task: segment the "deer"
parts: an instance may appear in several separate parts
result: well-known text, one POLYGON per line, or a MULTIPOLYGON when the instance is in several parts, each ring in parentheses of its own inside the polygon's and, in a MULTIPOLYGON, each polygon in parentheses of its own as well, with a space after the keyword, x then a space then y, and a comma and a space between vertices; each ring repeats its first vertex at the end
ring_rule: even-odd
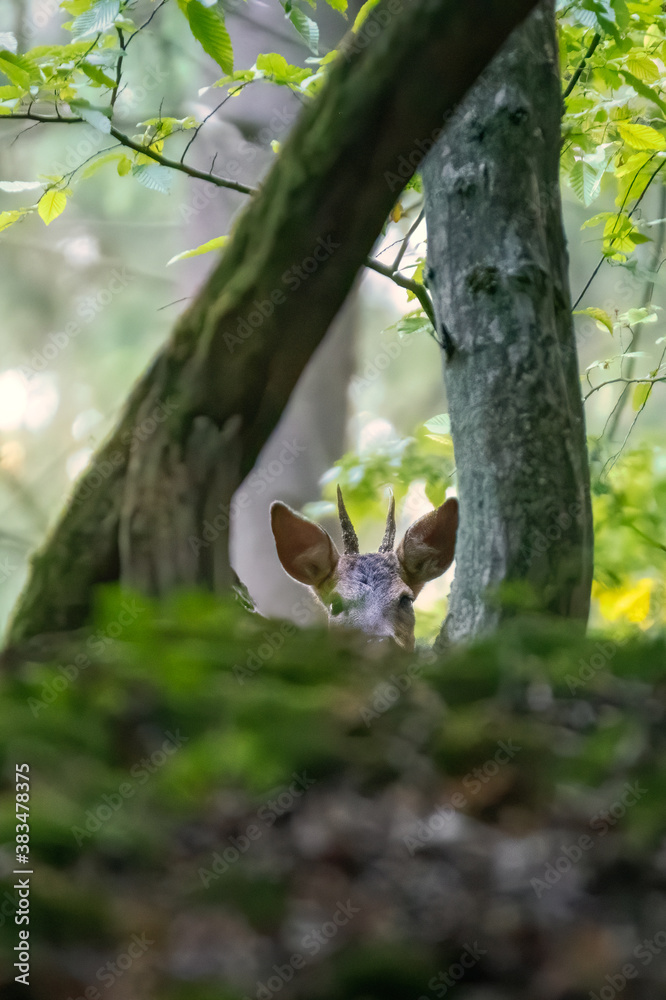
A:
POLYGON ((271 526, 279 559, 284 570, 297 581, 309 587, 327 613, 329 625, 353 628, 367 635, 369 641, 391 641, 411 653, 415 643, 415 620, 413 604, 425 584, 443 574, 453 561, 458 520, 458 501, 451 497, 437 508, 421 517, 410 526, 395 551, 396 522, 394 496, 390 496, 384 537, 377 553, 360 553, 358 539, 345 505, 339 485, 336 496, 344 550, 341 554, 327 531, 280 501, 273 502, 270 510, 271 526))

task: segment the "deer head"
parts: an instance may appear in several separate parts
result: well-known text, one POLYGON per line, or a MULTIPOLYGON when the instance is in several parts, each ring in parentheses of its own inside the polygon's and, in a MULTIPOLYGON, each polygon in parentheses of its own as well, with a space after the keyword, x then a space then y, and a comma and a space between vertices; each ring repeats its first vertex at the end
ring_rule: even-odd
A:
POLYGON ((438 508, 420 518, 409 527, 395 552, 395 503, 391 495, 384 537, 377 553, 360 554, 358 540, 338 486, 338 505, 344 548, 342 555, 327 532, 320 526, 306 519, 281 502, 271 504, 271 523, 280 562, 288 574, 298 581, 309 586, 327 610, 330 624, 347 626, 361 630, 373 639, 392 639, 400 646, 411 652, 414 645, 414 616, 413 603, 426 582, 440 576, 453 562, 458 518, 458 501, 451 498, 438 508))

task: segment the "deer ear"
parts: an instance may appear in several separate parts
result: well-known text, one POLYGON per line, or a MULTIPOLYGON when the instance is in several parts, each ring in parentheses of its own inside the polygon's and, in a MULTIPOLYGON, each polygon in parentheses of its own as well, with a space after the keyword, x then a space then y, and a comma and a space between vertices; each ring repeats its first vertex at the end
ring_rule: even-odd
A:
POLYGON ((271 506, 271 525, 280 562, 287 573, 301 583, 317 588, 321 586, 334 570, 339 558, 339 553, 328 533, 318 525, 306 519, 292 510, 285 503, 275 502, 271 506))
POLYGON ((422 517, 409 527, 396 552, 405 581, 417 594, 425 583, 441 575, 451 564, 454 558, 456 534, 458 523, 458 500, 451 498, 438 508, 422 517))

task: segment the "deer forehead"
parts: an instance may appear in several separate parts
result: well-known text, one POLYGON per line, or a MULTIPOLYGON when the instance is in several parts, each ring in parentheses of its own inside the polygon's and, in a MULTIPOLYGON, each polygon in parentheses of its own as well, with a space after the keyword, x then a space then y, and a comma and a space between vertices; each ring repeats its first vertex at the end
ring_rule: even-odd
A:
POLYGON ((341 597, 351 599, 363 597, 372 597, 382 602, 399 596, 406 593, 411 595, 411 591, 400 575, 400 565, 395 553, 349 554, 340 556, 334 576, 335 588, 341 597))

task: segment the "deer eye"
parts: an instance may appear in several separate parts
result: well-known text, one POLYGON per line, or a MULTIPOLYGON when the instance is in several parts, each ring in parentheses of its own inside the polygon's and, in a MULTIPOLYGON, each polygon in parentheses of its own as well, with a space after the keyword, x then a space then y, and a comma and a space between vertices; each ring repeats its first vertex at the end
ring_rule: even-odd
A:
POLYGON ((412 608, 415 599, 407 594, 403 594, 399 600, 399 608, 402 609, 407 610, 412 608))
POLYGON ((335 594, 332 598, 330 608, 330 613, 334 616, 338 616, 344 610, 344 606, 342 600, 339 595, 335 594))

